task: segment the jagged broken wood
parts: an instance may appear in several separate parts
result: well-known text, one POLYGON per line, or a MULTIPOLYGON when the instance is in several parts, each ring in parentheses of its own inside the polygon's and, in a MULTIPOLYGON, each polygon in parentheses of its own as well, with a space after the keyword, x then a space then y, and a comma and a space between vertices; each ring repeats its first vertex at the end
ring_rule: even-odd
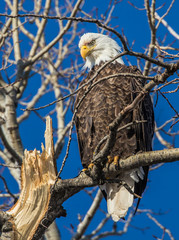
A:
POLYGON ((50 191, 51 187, 54 183, 56 178, 56 167, 54 163, 54 151, 53 147, 52 124, 52 120, 48 116, 46 121, 45 142, 45 149, 42 143, 42 153, 41 153, 35 149, 34 151, 29 151, 25 150, 24 155, 23 163, 21 173, 21 179, 22 183, 20 196, 17 202, 10 210, 6 212, 6 217, 9 221, 3 226, 1 238, 3 240, 8 239, 21 240, 19 239, 27 240, 31 240, 37 229, 40 223, 44 217, 47 211, 51 195, 50 191))

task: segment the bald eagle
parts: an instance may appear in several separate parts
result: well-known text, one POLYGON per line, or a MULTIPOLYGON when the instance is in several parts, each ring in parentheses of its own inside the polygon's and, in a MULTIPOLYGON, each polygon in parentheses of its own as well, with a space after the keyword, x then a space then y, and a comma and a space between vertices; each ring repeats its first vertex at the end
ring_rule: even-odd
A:
MULTIPOLYGON (((118 58, 114 61, 106 65, 93 80, 93 83, 106 76, 117 74, 120 75, 100 82, 93 87, 88 94, 84 97, 85 92, 89 85, 88 81, 92 78, 99 68, 119 54, 121 50, 116 41, 105 35, 94 33, 86 33, 81 38, 79 44, 81 55, 85 61, 85 67, 90 70, 86 78, 79 85, 87 84, 78 92, 75 104, 75 107, 83 97, 83 100, 77 112, 75 121, 80 155, 83 167, 87 168, 93 158, 96 147, 103 138, 109 134, 109 125, 127 105, 131 104, 143 87, 145 83, 141 73, 135 66, 126 66, 121 58, 118 58), (135 76, 127 76, 128 73, 136 75, 141 75, 141 78, 135 78, 135 76), (126 76, 122 75, 119 73, 126 73, 126 76)), ((154 129, 154 119, 152 102, 148 93, 134 110, 128 114, 119 126, 119 128, 139 120, 139 124, 132 124, 122 130, 117 132, 115 143, 107 159, 124 159, 139 152, 152 151, 152 141, 154 129)), ((108 183, 100 186, 106 198, 108 211, 114 221, 117 221, 122 218, 127 214, 128 208, 132 206, 134 197, 124 186, 118 183, 108 183)), ((131 170, 115 177, 124 181, 137 195, 141 196, 146 186, 148 171, 148 167, 140 167, 140 168, 131 170)), ((100 149, 104 146, 103 144, 100 149)))

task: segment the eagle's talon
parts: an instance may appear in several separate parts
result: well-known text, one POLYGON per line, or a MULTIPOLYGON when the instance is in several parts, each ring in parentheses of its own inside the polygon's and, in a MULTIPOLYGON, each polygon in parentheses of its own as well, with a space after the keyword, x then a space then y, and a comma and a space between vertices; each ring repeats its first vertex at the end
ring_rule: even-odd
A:
POLYGON ((113 156, 115 157, 107 156, 107 166, 109 169, 110 164, 113 163, 115 167, 116 170, 120 169, 119 168, 119 156, 113 156))
POLYGON ((119 156, 115 156, 114 159, 114 164, 116 169, 119 169, 119 156))
POLYGON ((110 165, 113 161, 113 157, 109 156, 107 156, 107 160, 106 165, 107 169, 109 169, 110 165))
POLYGON ((108 158, 107 163, 110 165, 114 160, 114 158, 109 155, 108 157, 107 155, 107 160, 108 158))
POLYGON ((83 168, 81 171, 81 172, 85 172, 89 170, 87 168, 83 168))
POLYGON ((91 163, 88 165, 88 170, 91 171, 93 169, 94 165, 95 164, 91 163))

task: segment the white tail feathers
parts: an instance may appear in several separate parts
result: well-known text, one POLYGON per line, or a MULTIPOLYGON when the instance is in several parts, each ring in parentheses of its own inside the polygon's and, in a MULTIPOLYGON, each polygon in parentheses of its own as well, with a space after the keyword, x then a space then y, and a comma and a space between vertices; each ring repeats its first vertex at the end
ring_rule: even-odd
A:
MULTIPOLYGON (((107 204, 108 212, 111 216, 113 220, 113 221, 117 222, 119 219, 123 217, 127 214, 128 208, 132 206, 134 197, 125 187, 119 184, 115 183, 112 183, 108 184, 108 183, 102 188, 105 188, 105 192, 107 193, 107 204)), ((129 176, 127 176, 122 179, 123 180, 124 180, 126 184, 130 187, 133 192, 134 190, 134 180, 129 176)))

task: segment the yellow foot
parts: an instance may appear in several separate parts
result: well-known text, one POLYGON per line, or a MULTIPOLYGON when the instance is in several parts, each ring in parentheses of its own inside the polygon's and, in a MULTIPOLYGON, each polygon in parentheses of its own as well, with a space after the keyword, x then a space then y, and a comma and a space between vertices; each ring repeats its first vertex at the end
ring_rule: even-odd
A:
POLYGON ((107 159, 108 168, 110 164, 113 163, 117 169, 119 165, 119 156, 113 156, 115 157, 107 156, 108 161, 107 159))

